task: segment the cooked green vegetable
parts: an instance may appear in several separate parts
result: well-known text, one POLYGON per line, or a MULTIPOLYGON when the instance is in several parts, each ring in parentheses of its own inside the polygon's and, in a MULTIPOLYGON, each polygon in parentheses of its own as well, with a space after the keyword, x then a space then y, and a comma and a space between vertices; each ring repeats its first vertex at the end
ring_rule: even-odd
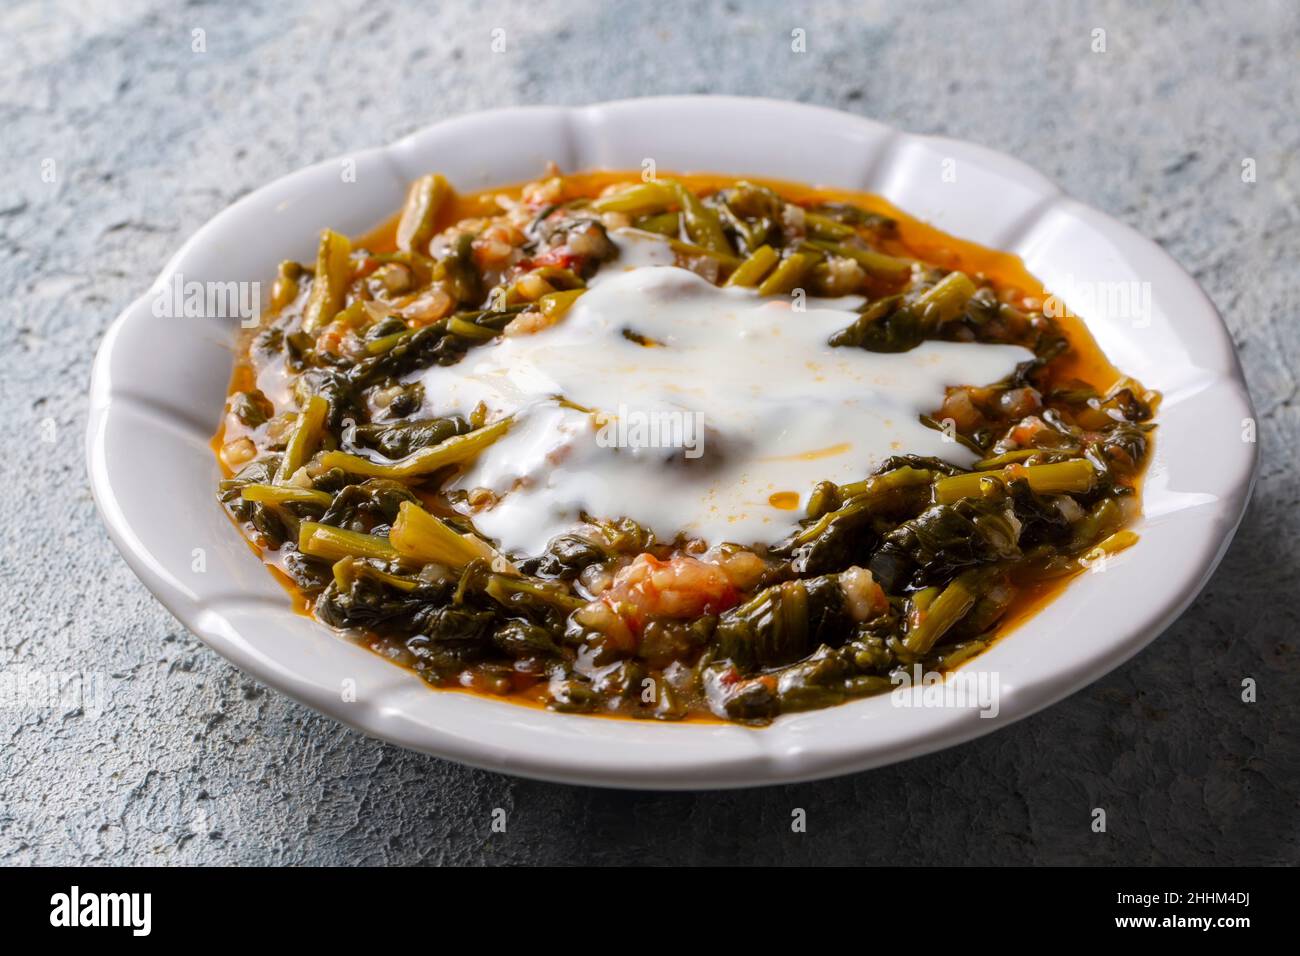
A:
POLYGON ((963 273, 954 270, 915 299, 913 305, 927 325, 939 326, 957 317, 977 291, 973 282, 963 273))
POLYGON ((705 207, 696 195, 680 182, 672 181, 668 183, 673 190, 677 201, 681 208, 686 230, 692 241, 701 247, 712 252, 730 255, 732 251, 723 231, 717 213, 705 207))
POLYGON ((450 242, 444 252, 436 261, 431 273, 431 281, 449 294, 458 304, 472 304, 482 297, 482 279, 475 265, 473 249, 473 236, 467 233, 461 233, 450 242))
POLYGON ((909 277, 913 268, 910 262, 868 249, 841 243, 812 239, 807 243, 813 247, 840 257, 854 260, 870 275, 890 283, 898 283, 909 277))
MULTIPOLYGON (((610 184, 609 176, 551 176, 506 201, 466 200, 474 216, 449 223, 457 197, 436 172, 412 183, 397 222, 364 250, 328 229, 321 235, 314 268, 281 262, 271 297, 272 321, 250 340, 222 416, 220 501, 258 549, 296 584, 321 622, 363 634, 368 645, 432 683, 529 698, 554 709, 672 720, 705 713, 748 724, 889 691, 903 667, 948 672, 982 652, 1030 597, 1129 548, 1158 397, 1126 377, 1107 388, 1071 377, 1092 364, 1014 275, 950 268, 965 257, 932 254, 893 219, 863 205, 801 191, 797 199, 762 183, 684 177, 610 184), (829 346, 898 354, 930 342, 1015 344, 1033 354, 999 382, 955 382, 919 422, 942 432, 952 454, 890 456, 869 472, 801 488, 755 488, 754 505, 785 509, 792 532, 776 544, 660 538, 625 514, 584 514, 558 495, 566 529, 536 554, 505 553, 489 536, 502 497, 574 476, 571 443, 611 416, 585 396, 543 395, 580 415, 578 432, 544 450, 523 430, 498 451, 545 454, 556 470, 501 483, 495 462, 472 463, 513 427, 487 400, 468 408, 431 369, 513 349, 517 337, 549 333, 628 242, 653 244, 657 261, 672 262, 742 299, 792 294, 860 297, 848 325, 829 337, 829 346)), ((678 344, 621 323, 613 332, 647 347, 640 361, 653 362, 678 344)), ((724 462, 743 449, 724 422, 709 422, 724 462)), ((712 460, 669 464, 703 480, 728 475, 712 460)), ((798 430, 802 422, 772 414, 773 428, 798 430)))
POLYGON ((244 500, 266 504, 307 504, 328 507, 333 499, 327 492, 281 485, 250 484, 242 487, 239 492, 244 500))
POLYGON ((860 318, 847 328, 836 333, 829 339, 829 344, 838 347, 858 347, 877 352, 893 353, 908 351, 920 345, 930 334, 931 328, 911 307, 905 304, 902 296, 891 296, 872 301, 862 309, 860 318))
POLYGON ((865 480, 837 488, 838 505, 824 511, 792 538, 788 546, 793 568, 802 573, 821 573, 849 565, 866 556, 879 540, 879 524, 890 516, 910 513, 931 494, 932 471, 903 464, 865 480))
POLYGON ((405 557, 425 563, 436 563, 457 569, 476 559, 492 558, 497 555, 490 545, 471 535, 458 533, 442 521, 431 515, 417 504, 403 501, 390 533, 391 547, 405 557))
POLYGON ((668 237, 678 238, 681 232, 681 215, 677 212, 666 212, 640 216, 634 222, 635 228, 648 232, 656 233, 668 237))
POLYGON ((537 302, 542 315, 550 319, 557 319, 564 314, 583 293, 585 289, 572 289, 574 290, 558 291, 544 295, 537 302))
POLYGON ((333 562, 345 557, 375 558, 382 560, 397 560, 402 556, 386 539, 378 536, 360 533, 315 522, 302 522, 299 532, 298 550, 307 555, 333 562))
POLYGON ((671 248, 682 256, 691 257, 701 257, 713 260, 725 267, 731 269, 739 266, 742 260, 738 257, 727 252, 676 239, 669 239, 668 243, 671 248))
POLYGON ((290 305, 297 297, 299 293, 299 279, 304 271, 300 263, 290 260, 280 262, 277 273, 277 278, 272 288, 271 307, 273 312, 278 313, 290 305))
POLYGON ((513 607, 531 600, 559 609, 566 614, 584 606, 585 602, 581 599, 575 597, 564 587, 538 580, 513 575, 493 574, 484 590, 503 605, 513 607))
POLYGON ((634 185, 595 200, 592 204, 593 208, 600 212, 617 212, 633 214, 644 214, 661 211, 666 207, 678 201, 678 194, 670 184, 658 182, 647 182, 634 185))
POLYGON ((805 212, 805 218, 806 226, 810 236, 834 242, 855 236, 856 233, 852 226, 839 222, 828 216, 812 212, 805 212))
POLYGON ((743 604, 723 614, 714 633, 718 658, 731 661, 745 672, 792 662, 805 656, 821 644, 840 645, 850 636, 853 620, 846 607, 837 575, 824 576, 788 581, 765 589, 743 604))
POLYGON ((753 287, 758 285, 777 262, 779 258, 779 254, 769 246, 763 245, 753 251, 736 269, 727 280, 726 285, 741 287, 753 287))
POLYGON ((1023 478, 1035 492, 1042 494, 1061 493, 1084 493, 1091 490, 1098 472, 1087 459, 1073 459, 1057 463, 1025 466, 1013 465, 1003 472, 982 471, 948 477, 936 482, 934 491, 936 503, 947 504, 962 498, 978 496, 987 483, 1023 478))
POLYGON ((910 588, 917 589, 941 583, 967 567, 1013 560, 1019 557, 1019 524, 1011 499, 1004 494, 979 498, 963 498, 952 504, 933 505, 885 533, 868 566, 882 586, 891 593, 910 588))
POLYGON ((967 572, 957 578, 931 601, 917 624, 908 630, 901 641, 909 654, 916 658, 922 657, 929 652, 944 634, 958 623, 977 603, 978 572, 967 572))
POLYGON ((475 457, 507 431, 511 423, 508 418, 492 424, 445 440, 434 446, 423 448, 391 464, 384 464, 344 452, 328 452, 321 456, 321 465, 326 468, 337 468, 354 475, 395 479, 407 479, 428 475, 449 465, 464 463, 475 457))
POLYGON ((416 180, 409 189, 396 232, 396 245, 399 250, 405 252, 417 251, 422 253, 427 250, 429 242, 434 236, 438 214, 452 196, 452 190, 444 177, 438 174, 429 174, 416 180))
POLYGON ((460 417, 448 417, 431 419, 373 423, 356 427, 355 439, 357 443, 376 450, 390 459, 401 459, 416 451, 436 445, 471 430, 470 425, 460 417))
POLYGON ((314 333, 329 323, 344 306, 348 287, 352 274, 350 258, 351 244, 348 238, 328 229, 322 232, 317 254, 316 269, 308 299, 303 315, 303 330, 308 333, 314 333))
POLYGON ((319 395, 314 395, 308 401, 306 406, 301 413, 287 444, 275 477, 277 483, 284 483, 300 468, 306 463, 320 442, 329 408, 326 399, 319 395))
POLYGON ((478 341, 483 341, 495 338, 498 333, 491 329, 474 323, 453 315, 447 319, 447 329, 450 333, 478 341))
POLYGON ((794 290, 802 281, 815 260, 810 254, 794 253, 780 262, 772 272, 758 284, 759 295, 774 295, 787 294, 794 290))

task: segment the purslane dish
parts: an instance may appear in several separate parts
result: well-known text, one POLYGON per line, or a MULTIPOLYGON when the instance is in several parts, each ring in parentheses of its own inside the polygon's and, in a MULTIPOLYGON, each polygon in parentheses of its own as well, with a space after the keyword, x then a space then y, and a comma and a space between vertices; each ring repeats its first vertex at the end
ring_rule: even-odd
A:
POLYGON ((871 196, 712 175, 552 174, 535 183, 460 198, 440 173, 415 180, 399 217, 359 243, 326 229, 313 264, 282 262, 265 322, 245 339, 217 446, 226 472, 218 496, 264 558, 291 583, 318 621, 346 631, 435 684, 535 702, 557 710, 673 720, 707 716, 751 723, 892 690, 910 670, 941 674, 970 659, 1063 580, 1131 545, 1156 396, 1110 368, 1078 321, 1009 258, 927 229, 871 196))
MULTIPOLYGON (((824 776, 869 767, 955 744, 1047 706, 1132 656, 1191 601, 1223 552, 1247 500, 1255 466, 1252 411, 1223 323, 1195 284, 1160 249, 1102 215, 1067 199, 1024 165, 968 143, 911 136, 853 116, 776 101, 688 96, 580 108, 501 110, 442 123, 385 149, 319 164, 255 192, 202 228, 163 269, 158 285, 256 283, 286 254, 306 264, 270 314, 304 345, 294 324, 315 307, 321 325, 300 368, 261 369, 234 390, 250 394, 241 420, 219 444, 239 471, 263 457, 264 479, 225 488, 236 511, 272 495, 263 522, 273 535, 256 543, 272 560, 306 576, 294 587, 310 601, 365 615, 371 594, 390 597, 393 609, 465 580, 460 610, 492 618, 477 660, 457 652, 418 673, 406 643, 422 629, 355 626, 337 637, 294 605, 243 542, 211 492, 221 475, 210 445, 215 416, 230 386, 231 355, 247 346, 235 317, 195 321, 159 312, 155 289, 118 317, 95 360, 87 442, 92 488, 112 537, 137 575, 195 633, 241 668, 285 693, 367 732, 410 747, 486 767, 560 780, 622 786, 735 786, 824 776), (876 374, 864 363, 916 359, 949 346, 957 355, 987 354, 955 376, 928 368, 901 372, 880 390, 913 414, 864 430, 869 410, 846 407, 840 424, 853 428, 861 459, 854 452, 781 464, 771 487, 728 535, 710 527, 700 494, 714 472, 774 474, 747 439, 776 433, 759 425, 798 420, 788 431, 793 452, 825 451, 809 443, 835 430, 808 411, 827 395, 804 361, 805 390, 791 376, 770 375, 755 402, 645 400, 609 409, 617 385, 599 376, 575 380, 599 394, 548 405, 540 389, 508 400, 488 387, 508 348, 572 391, 566 363, 547 359, 540 344, 619 316, 620 301, 662 294, 662 326, 631 325, 617 344, 631 355, 669 354, 665 340, 680 336, 670 358, 684 385, 734 382, 737 357, 790 368, 794 358, 835 363, 862 379, 876 374), (756 246, 739 237, 760 218, 729 222, 718 197, 740 189, 739 181, 686 177, 680 181, 705 210, 717 214, 729 250, 714 272, 690 198, 669 181, 662 208, 577 211, 600 200, 617 175, 606 180, 567 176, 557 236, 525 236, 500 248, 510 260, 568 245, 578 218, 597 219, 618 255, 538 269, 487 270, 483 236, 469 240, 481 307, 406 298, 448 277, 420 274, 449 251, 397 248, 397 236, 368 232, 403 204, 410 182, 441 169, 460 197, 441 205, 432 229, 442 234, 463 218, 511 218, 487 187, 535 178, 549 158, 566 168, 734 170, 781 199, 782 222, 756 246), (906 561, 873 560, 880 546, 816 574, 786 544, 859 496, 873 515, 887 474, 917 481, 889 491, 882 539, 933 506, 1067 496, 1084 509, 1105 499, 1116 509, 1094 535, 1076 534, 1081 515, 1054 513, 1072 528, 1050 542, 1062 571, 1091 567, 1064 587, 968 578, 948 601, 945 593, 973 567, 946 570, 932 584, 919 553, 905 548, 906 561), (662 494, 637 496, 643 549, 590 532, 632 523, 581 512, 615 471, 541 486, 525 455, 494 456, 534 432, 545 416, 582 415, 587 436, 605 439, 573 445, 566 457, 625 456, 648 465, 631 470, 662 494), (994 676, 996 707, 912 706, 892 693, 822 705, 871 691, 896 671, 834 673, 856 651, 882 648, 901 662, 916 631, 933 641, 916 668, 994 676), (299 428, 324 374, 356 375, 372 347, 383 360, 389 344, 422 335, 457 359, 386 376, 356 389, 366 404, 334 421, 328 393, 321 430, 299 428), (1099 429, 1068 418, 1117 411, 1140 442, 1119 469, 1110 454, 995 446, 1040 403, 1045 429, 1095 444, 1099 429), (625 616, 605 592, 635 594, 642 572, 704 571, 729 606, 686 607, 687 615, 625 616), (358 237, 347 258, 348 286, 326 319, 318 306, 311 307, 316 238, 323 228, 358 237), (390 465, 509 421, 480 451, 441 475, 353 474, 390 465), (729 322, 796 331, 784 353, 749 342, 687 341, 692 314, 734 312, 729 322), (873 352, 867 328, 872 303, 895 296, 901 318, 917 315, 922 344, 902 352, 873 352), (416 557, 327 551, 348 536, 474 550, 416 557), (716 652, 723 617, 780 594, 783 622, 798 626, 775 632, 761 616, 733 621, 730 658, 716 652), (852 635, 823 642, 789 608, 808 608, 808 581, 852 635), (493 694, 632 716, 727 716, 715 721, 600 720, 517 705, 493 694), (1088 461, 1088 491, 1033 486, 1032 469, 1088 461), (596 664, 616 626, 573 614, 598 602, 627 624, 631 651, 596 664), (1106 310, 1089 293, 1118 285, 1141 287, 1143 307, 1131 315, 1106 310), (549 544, 561 526, 579 535, 568 555, 599 556, 575 576, 549 544), (559 649, 542 668, 502 649, 542 635, 559 649), (990 316, 1024 316, 1035 333, 979 338, 990 316), (402 422, 445 420, 424 448, 403 448, 402 422), (976 605, 998 607, 1010 636, 964 623, 976 605), (941 229, 1011 254, 993 259, 895 212, 895 206, 941 229), (1037 298, 1031 273, 1086 320, 1086 329, 1037 298), (667 671, 710 679, 722 694, 680 692, 667 671), (904 259, 908 276, 897 288, 874 285, 876 269, 904 259), (1039 350, 1054 326, 1073 354, 1062 362, 1039 350), (965 305, 955 320, 923 298, 932 289, 965 305), (499 614, 505 589, 524 585, 521 615, 499 614), (684 620, 712 629, 677 657, 684 620), (677 437, 664 448, 641 425, 676 422, 677 437), (886 463, 877 441, 915 457, 873 476, 886 463), (429 685, 465 681, 488 693, 431 692, 429 685), (291 487, 324 509, 281 503, 291 487), (617 684, 631 677, 652 695, 627 694, 617 684), (697 436, 689 416, 656 413, 705 410, 697 436), (862 278, 863 289, 846 293, 836 278, 862 278), (866 216, 828 205, 837 193, 866 216), (419 410, 397 416, 423 385, 419 410), (285 453, 306 459, 281 475, 285 453), (1030 452, 1006 464, 986 460, 1007 453, 1030 452), (886 196, 892 206, 861 199, 864 192, 886 196), (754 731, 733 718, 772 724, 754 731)), ((610 366, 592 358, 593 375, 610 366)))

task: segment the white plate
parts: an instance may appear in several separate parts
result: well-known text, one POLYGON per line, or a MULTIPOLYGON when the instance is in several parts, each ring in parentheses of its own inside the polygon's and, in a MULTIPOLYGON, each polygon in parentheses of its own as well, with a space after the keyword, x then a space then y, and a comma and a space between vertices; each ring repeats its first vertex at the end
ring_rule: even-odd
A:
POLYGON ((1164 394, 1137 545, 1112 559, 1106 574, 1085 574, 1036 616, 969 666, 999 679, 1000 713, 984 719, 972 708, 900 708, 889 695, 782 718, 767 728, 623 721, 562 714, 425 686, 419 679, 292 611, 288 597, 251 552, 213 498, 218 473, 208 442, 218 423, 231 369, 236 321, 154 318, 151 292, 129 305, 107 332, 93 369, 87 451, 92 489, 112 538, 146 586, 194 633, 234 664, 286 694, 371 735, 464 763, 533 777, 611 786, 670 788, 731 787, 823 777, 879 766, 971 739, 1054 703, 1119 665, 1156 637, 1193 599, 1220 559, 1241 517, 1253 482, 1257 445, 1242 438, 1253 411, 1226 328, 1199 286, 1157 246, 1103 214, 1069 199, 1039 174, 1014 159, 975 145, 903 133, 857 116, 787 102, 717 97, 635 99, 581 108, 522 108, 480 113, 442 122, 388 147, 354 155, 355 182, 345 182, 343 159, 324 162, 282 178, 237 202, 198 231, 163 268, 160 279, 269 281, 280 258, 311 259, 321 227, 362 234, 397 210, 411 178, 440 170, 462 191, 535 178, 549 159, 567 170, 638 167, 649 157, 663 170, 745 173, 881 193, 902 209, 960 237, 1020 254, 1031 272, 1057 292, 1091 281, 1149 283, 1150 323, 1105 319, 1075 305, 1114 364, 1164 394))

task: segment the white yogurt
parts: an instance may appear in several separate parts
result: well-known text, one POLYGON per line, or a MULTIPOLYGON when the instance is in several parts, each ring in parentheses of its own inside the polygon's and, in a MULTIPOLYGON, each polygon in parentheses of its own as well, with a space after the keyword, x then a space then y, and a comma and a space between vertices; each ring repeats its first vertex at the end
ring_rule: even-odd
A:
POLYGON ((968 463, 974 456, 918 420, 941 405, 946 385, 994 383, 1033 355, 1019 346, 931 342, 899 355, 829 347, 826 340, 858 317, 848 309, 861 300, 812 300, 798 312, 787 298, 762 298, 751 290, 717 288, 697 275, 654 258, 662 243, 632 247, 621 237, 622 252, 556 326, 531 335, 508 337, 472 350, 459 364, 422 371, 427 415, 467 414, 483 402, 493 418, 516 416, 510 432, 482 455, 452 486, 491 489, 501 497, 496 505, 473 516, 476 527, 512 553, 534 554, 587 515, 604 518, 631 517, 667 541, 682 533, 714 543, 774 544, 795 529, 814 484, 823 479, 841 483, 862 479, 891 454, 914 453, 968 463), (627 338, 627 330, 658 344, 649 347, 627 338), (636 447, 607 447, 620 439, 636 447))

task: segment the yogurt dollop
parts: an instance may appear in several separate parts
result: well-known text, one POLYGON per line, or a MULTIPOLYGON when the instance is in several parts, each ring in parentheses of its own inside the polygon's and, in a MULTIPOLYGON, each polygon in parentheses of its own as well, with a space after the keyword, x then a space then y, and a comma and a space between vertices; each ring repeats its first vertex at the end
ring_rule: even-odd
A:
POLYGON ((763 299, 752 290, 719 288, 686 269, 644 261, 640 251, 606 267, 557 325, 532 334, 506 337, 471 351, 456 365, 422 371, 428 415, 468 414, 482 402, 495 418, 515 416, 510 432, 483 453, 451 487, 491 489, 500 500, 472 516, 477 528, 513 554, 539 554, 553 537, 581 522, 583 516, 634 519, 666 541, 681 533, 715 543, 774 544, 795 529, 815 483, 828 479, 840 484, 861 479, 892 454, 934 455, 965 465, 974 456, 918 420, 941 406, 947 386, 996 382, 1033 354, 1020 346, 930 341, 906 353, 886 354, 828 346, 827 339, 858 317, 850 309, 862 300, 809 300, 802 311, 787 297, 763 299))

